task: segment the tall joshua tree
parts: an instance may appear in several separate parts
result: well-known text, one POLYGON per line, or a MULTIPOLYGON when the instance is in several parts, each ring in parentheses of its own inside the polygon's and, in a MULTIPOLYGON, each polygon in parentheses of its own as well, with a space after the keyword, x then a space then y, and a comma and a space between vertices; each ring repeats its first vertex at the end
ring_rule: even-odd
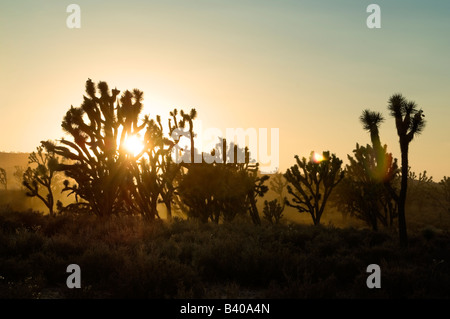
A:
POLYGON ((375 161, 376 159, 375 169, 371 172, 374 177, 380 182, 384 182, 389 181, 392 177, 391 175, 387 174, 391 169, 392 158, 390 156, 386 157, 388 155, 386 152, 385 147, 382 146, 379 134, 379 127, 382 122, 384 122, 384 117, 380 112, 376 112, 365 109, 360 117, 360 121, 366 131, 369 131, 371 139, 373 150, 375 153, 375 161), (390 158, 390 160, 386 159, 390 158))
POLYGON ((402 246, 406 246, 408 241, 406 225, 405 210, 406 197, 407 193, 408 173, 408 166, 409 168, 408 157, 409 145, 416 134, 420 134, 423 130, 425 126, 423 111, 417 107, 415 102, 406 100, 401 94, 395 94, 389 98, 388 107, 390 114, 394 117, 399 138, 401 153, 401 186, 398 205, 398 218, 400 243, 402 246))
POLYGON ((376 152, 379 153, 382 147, 379 135, 379 125, 384 122, 384 118, 381 113, 372 111, 367 109, 363 111, 361 117, 360 115, 360 120, 363 125, 364 129, 370 132, 371 141, 376 152))
POLYGON ((369 132, 371 137, 372 145, 360 146, 357 142, 356 149, 353 150, 354 156, 348 155, 349 164, 346 167, 346 177, 337 190, 335 198, 338 209, 344 213, 348 213, 368 223, 374 230, 378 230, 379 223, 387 227, 392 225, 397 213, 397 193, 391 183, 398 173, 397 160, 393 158, 392 154, 387 152, 387 145, 382 146, 379 134, 379 125, 385 120, 380 112, 374 112, 366 109, 359 118, 365 130, 369 132))
POLYGON ((67 177, 71 178, 78 184, 70 185, 67 182, 64 191, 70 191, 88 203, 90 210, 98 216, 105 216, 124 211, 129 205, 124 206, 125 202, 124 195, 130 186, 132 179, 129 175, 128 165, 130 161, 124 152, 119 152, 124 144, 117 141, 123 141, 127 136, 131 136, 136 134, 145 127, 147 119, 138 127, 137 118, 142 108, 142 94, 139 90, 125 91, 118 100, 119 90, 113 89, 111 93, 106 82, 99 82, 97 87, 90 78, 86 82, 86 95, 80 107, 71 107, 67 112, 61 125, 65 132, 71 136, 72 140, 60 139, 60 145, 46 143, 42 143, 48 150, 69 160, 67 164, 61 164, 58 169, 64 171, 67 177))

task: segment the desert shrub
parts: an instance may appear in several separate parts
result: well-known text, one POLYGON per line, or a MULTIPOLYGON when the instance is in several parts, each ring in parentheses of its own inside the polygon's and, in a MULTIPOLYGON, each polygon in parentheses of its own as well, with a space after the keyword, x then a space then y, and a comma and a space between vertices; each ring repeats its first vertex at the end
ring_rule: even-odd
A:
POLYGON ((282 281, 284 277, 282 269, 287 268, 284 263, 289 262, 289 251, 278 242, 269 242, 260 236, 253 234, 253 236, 246 236, 244 232, 240 230, 225 232, 225 227, 231 227, 227 225, 219 230, 212 238, 207 246, 202 247, 193 253, 192 262, 193 266, 197 269, 204 280, 209 281, 231 282, 232 281, 245 285, 262 287, 274 279, 282 281))
POLYGON ((336 261, 333 266, 334 270, 333 272, 341 288, 352 285, 355 279, 360 273, 365 272, 366 266, 362 261, 351 255, 346 256, 340 256, 336 261))
POLYGON ((27 277, 22 280, 18 281, 11 281, 4 277, 0 276, 0 299, 38 299, 41 295, 40 291, 42 286, 42 283, 40 278, 27 277))
POLYGON ((88 299, 99 298, 103 299, 111 296, 108 293, 95 291, 91 285, 83 285, 81 288, 77 289, 69 289, 65 290, 65 294, 64 297, 70 299, 88 299))
POLYGON ((153 254, 158 257, 161 258, 165 258, 173 260, 178 260, 178 257, 180 253, 180 247, 174 240, 170 239, 160 242, 150 242, 150 246, 153 254))
POLYGON ((316 254, 319 258, 323 258, 334 254, 338 251, 343 248, 343 242, 339 235, 335 230, 331 230, 324 228, 306 244, 306 250, 312 254, 316 254))
POLYGON ((301 280, 289 282, 282 285, 274 281, 264 293, 263 298, 278 299, 331 299, 336 298, 341 290, 335 277, 332 275, 326 278, 316 281, 301 281, 301 280))
POLYGON ((355 256, 367 265, 372 264, 380 264, 384 261, 387 260, 391 260, 396 257, 396 253, 390 248, 386 247, 382 247, 376 246, 378 247, 367 248, 369 247, 364 247, 359 250, 355 252, 355 256))
POLYGON ((412 295, 411 294, 415 289, 414 280, 411 280, 411 278, 419 278, 416 276, 421 275, 410 267, 397 267, 384 267, 382 274, 382 287, 388 291, 388 298, 405 298, 412 295))
POLYGON ((42 232, 46 235, 44 236, 50 237, 59 233, 67 233, 68 229, 70 229, 71 225, 74 220, 70 217, 72 216, 63 215, 58 217, 50 216, 46 216, 46 222, 43 228, 42 227, 42 232))
POLYGON ((302 250, 306 248, 306 244, 310 242, 316 235, 316 232, 319 227, 307 226, 299 227, 301 226, 293 227, 290 225, 279 229, 279 239, 281 243, 286 245, 290 245, 296 249, 302 250))
POLYGON ((381 245, 389 241, 393 243, 393 239, 392 235, 386 232, 378 231, 370 231, 366 234, 365 239, 366 246, 367 245, 371 247, 381 245))
POLYGON ((201 291, 198 278, 193 270, 187 266, 166 258, 159 258, 147 253, 140 253, 133 259, 129 259, 125 260, 122 266, 116 268, 110 282, 114 297, 125 298, 173 298, 180 295, 187 294, 190 290, 193 296, 200 297, 201 291))
POLYGON ((11 281, 17 281, 24 278, 28 277, 30 274, 30 266, 26 259, 25 261, 19 257, 8 257, 4 256, 0 260, 0 272, 1 276, 7 278, 11 281))
POLYGON ((368 289, 366 282, 368 275, 369 274, 365 272, 365 268, 361 273, 356 276, 352 287, 348 291, 349 295, 348 296, 349 298, 366 299, 385 299, 389 297, 388 291, 384 288, 384 281, 383 279, 384 273, 383 271, 384 267, 380 265, 382 270, 381 276, 381 289, 368 289))
POLYGON ((179 254, 178 256, 180 263, 189 265, 192 264, 193 260, 194 252, 199 249, 199 245, 191 242, 185 242, 187 243, 183 243, 179 246, 180 248, 179 254))
POLYGON ((42 276, 42 278, 45 278, 45 283, 50 286, 61 286, 65 284, 67 277, 66 269, 68 265, 72 263, 70 260, 64 258, 50 251, 39 251, 41 252, 36 252, 29 256, 28 261, 29 266, 28 271, 36 276, 42 276))
POLYGON ((116 269, 121 266, 127 256, 117 250, 112 249, 103 243, 99 243, 87 247, 82 256, 79 257, 76 263, 79 265, 82 270, 82 274, 85 284, 97 285, 99 287, 109 286, 109 283, 116 269))
POLYGON ((45 251, 54 254, 63 258, 67 259, 72 256, 81 256, 86 248, 80 243, 80 239, 78 239, 62 234, 58 234, 53 236, 51 240, 47 241, 45 251))
POLYGON ((3 207, 5 208, 0 209, 0 229, 9 232, 15 232, 19 228, 23 228, 31 230, 36 228, 37 226, 41 226, 44 222, 43 215, 42 213, 30 210, 18 212, 19 211, 12 210, 7 207, 3 207))
POLYGON ((24 257, 34 252, 39 251, 42 247, 45 241, 44 237, 39 233, 27 230, 26 228, 18 228, 15 233, 10 235, 10 246, 12 250, 11 252, 16 256, 20 256, 24 257))

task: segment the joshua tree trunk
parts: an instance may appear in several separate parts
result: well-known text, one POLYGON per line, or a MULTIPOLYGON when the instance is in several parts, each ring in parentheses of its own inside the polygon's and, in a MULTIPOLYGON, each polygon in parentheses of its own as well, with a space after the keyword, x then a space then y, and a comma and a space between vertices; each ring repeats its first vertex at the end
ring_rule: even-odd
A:
POLYGON ((402 159, 401 168, 401 187, 399 196, 398 207, 398 216, 399 230, 400 244, 403 246, 407 246, 408 239, 407 234, 406 220, 405 213, 405 208, 407 191, 408 173, 408 155, 409 143, 404 141, 400 141, 401 147, 401 155, 402 159))
POLYGON ((171 200, 166 200, 165 202, 167 213, 167 220, 172 220, 172 211, 171 200))
POLYGON ((312 216, 313 224, 316 226, 320 225, 320 218, 316 218, 315 214, 313 213, 309 214, 312 216))
POLYGON ((47 208, 48 206, 50 216, 53 216, 54 214, 54 209, 53 211, 54 204, 54 200, 52 191, 50 186, 49 184, 47 188, 48 190, 48 198, 47 202, 48 202, 47 208))
POLYGON ((250 212, 252 220, 255 225, 261 225, 261 221, 259 215, 258 210, 256 205, 255 194, 251 191, 248 196, 250 201, 250 212))

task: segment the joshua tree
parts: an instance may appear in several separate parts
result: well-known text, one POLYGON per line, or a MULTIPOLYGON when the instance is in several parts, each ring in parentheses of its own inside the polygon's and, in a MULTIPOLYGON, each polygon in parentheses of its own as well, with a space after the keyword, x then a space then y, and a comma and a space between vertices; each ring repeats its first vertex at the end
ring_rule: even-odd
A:
POLYGON ((119 152, 120 145, 117 141, 122 141, 129 135, 137 134, 144 126, 137 127, 136 113, 140 112, 142 95, 137 89, 132 92, 126 91, 122 96, 119 103, 116 99, 120 91, 114 88, 110 93, 107 82, 99 82, 97 86, 89 79, 86 83, 86 95, 81 106, 76 108, 72 106, 66 114, 61 125, 64 130, 72 137, 72 141, 64 139, 60 140, 60 145, 56 145, 43 143, 48 149, 69 160, 69 164, 61 164, 59 169, 64 171, 66 175, 76 181, 75 185, 66 184, 64 191, 69 191, 86 201, 93 213, 100 216, 106 216, 126 210, 124 196, 124 188, 129 186, 131 178, 128 174, 128 166, 129 160, 125 152, 119 152), (98 88, 101 97, 96 96, 98 88))
POLYGON ((285 207, 285 201, 283 201, 283 206, 281 206, 277 199, 275 199, 271 201, 264 201, 264 206, 263 211, 264 217, 269 223, 274 224, 279 224, 280 220, 283 216, 283 212, 285 207))
MULTIPOLYGON (((173 149, 180 139, 171 139, 164 136, 160 116, 156 116, 156 123, 153 119, 147 122, 147 129, 144 136, 144 147, 143 151, 147 158, 142 158, 138 164, 132 162, 133 175, 136 182, 137 189, 132 191, 133 196, 144 215, 150 218, 159 217, 157 210, 157 206, 158 202, 163 202, 166 206, 168 217, 170 220, 173 197, 175 194, 175 177, 180 173, 181 167, 181 163, 176 163, 172 160, 171 155, 173 149)), ((176 110, 173 111, 175 124, 174 126, 169 121, 169 137, 180 126, 184 127, 185 123, 184 118, 177 123, 176 114, 176 110)), ((193 132, 192 121, 189 124, 189 130, 193 132)))
POLYGON ((401 94, 395 94, 389 98, 388 107, 390 114, 394 117, 401 150, 401 185, 398 206, 398 218, 400 243, 402 246, 406 246, 408 242, 406 222, 405 209, 408 181, 408 172, 409 164, 408 157, 409 145, 416 134, 420 134, 423 130, 425 126, 425 122, 423 112, 421 109, 419 110, 415 102, 406 100, 401 94))
POLYGON ((61 139, 58 145, 42 142, 51 151, 69 160, 67 164, 59 164, 59 170, 64 171, 67 177, 72 178, 76 183, 71 185, 66 181, 64 190, 75 195, 77 202, 68 206, 87 208, 96 215, 107 216, 120 213, 141 214, 149 220, 159 217, 156 205, 162 200, 168 209, 169 216, 174 193, 173 181, 181 165, 170 160, 171 152, 180 140, 179 136, 174 138, 173 133, 187 127, 191 136, 191 146, 193 146, 193 119, 197 116, 194 108, 188 113, 180 112, 182 119, 177 121, 177 109, 170 113, 172 117, 169 121, 169 137, 165 136, 160 116, 156 116, 156 120, 150 119, 146 115, 140 123, 139 116, 143 108, 143 92, 138 90, 126 91, 119 97, 120 90, 114 89, 110 91, 106 82, 99 82, 96 86, 89 78, 86 84, 86 95, 81 106, 77 108, 71 107, 64 117, 62 124, 63 129, 71 136, 72 140, 61 139), (127 141, 140 136, 143 130, 142 150, 136 154, 126 149, 127 141))
POLYGON ((1 183, 4 187, 6 191, 7 189, 7 175, 5 169, 1 168, 0 169, 0 185, 1 183))
POLYGON ((327 201, 332 191, 344 177, 344 172, 341 170, 342 162, 334 153, 330 157, 330 152, 323 152, 323 159, 319 160, 314 157, 315 153, 311 152, 309 160, 304 157, 300 160, 299 156, 295 156, 297 164, 288 169, 284 175, 290 185, 287 186, 289 194, 293 196, 292 203, 286 199, 286 204, 297 209, 300 213, 307 212, 311 215, 314 225, 319 225, 327 201))
POLYGON ((367 109, 366 110, 365 109, 360 117, 360 120, 363 125, 364 129, 370 132, 370 136, 371 138, 372 144, 375 150, 381 149, 381 143, 379 135, 379 126, 384 120, 384 118, 381 113, 371 111, 367 109))
POLYGON ((337 189, 336 194, 338 208, 345 213, 349 213, 366 222, 376 231, 378 228, 378 222, 385 226, 391 226, 396 215, 397 205, 396 203, 397 195, 391 183, 398 173, 397 166, 397 161, 393 157, 391 153, 387 153, 387 146, 382 147, 379 135, 379 126, 384 120, 381 113, 371 111, 366 109, 359 118, 364 129, 370 132, 372 146, 368 145, 366 147, 357 145, 354 151, 354 157, 348 155, 350 164, 346 166, 346 176, 343 181, 337 189))
MULTIPOLYGON (((29 156, 29 164, 36 165, 34 168, 28 167, 23 176, 23 184, 28 190, 27 195, 31 197, 37 197, 44 203, 49 210, 50 215, 54 215, 54 178, 58 168, 59 162, 56 154, 52 150, 42 146, 38 146, 36 152, 32 152, 29 156)), ((47 142, 46 145, 51 145, 51 142, 47 142)))
POLYGON ((189 208, 188 216, 199 220, 202 222, 212 221, 218 223, 222 215, 224 221, 232 221, 236 215, 245 213, 247 209, 246 197, 248 190, 248 184, 244 175, 223 164, 209 163, 197 163, 190 166, 189 170, 183 178, 180 184, 179 190, 182 200, 189 208))
POLYGON ((285 178, 281 172, 276 172, 270 179, 269 181, 270 189, 278 195, 279 202, 282 203, 284 202, 284 195, 286 187, 288 184, 287 180, 285 178))
POLYGON ((253 168, 249 170, 248 176, 250 179, 250 186, 248 194, 248 198, 250 205, 249 209, 252 220, 255 225, 260 225, 261 223, 258 210, 256 205, 258 197, 263 197, 269 188, 263 183, 269 179, 269 175, 258 176, 258 171, 259 163, 253 168))
POLYGON ((178 191, 184 204, 189 207, 188 214, 189 217, 196 218, 203 222, 212 221, 218 223, 221 215, 225 221, 231 221, 238 215, 243 215, 248 211, 252 219, 253 223, 259 225, 261 222, 256 204, 257 198, 262 196, 266 193, 268 189, 264 182, 268 179, 268 175, 258 176, 258 163, 250 163, 250 159, 248 148, 241 149, 232 143, 228 148, 225 139, 221 139, 216 148, 211 154, 217 158, 223 157, 221 163, 212 162, 192 163, 187 165, 188 169, 187 173, 182 176, 178 191), (238 152, 244 152, 245 159, 245 163, 237 163, 238 152), (231 149, 233 149, 234 159, 229 158, 231 149))
POLYGON ((250 153, 248 147, 240 148, 232 142, 228 149, 226 139, 221 139, 222 147, 221 149, 223 153, 222 155, 223 163, 230 168, 240 173, 242 179, 240 183, 246 185, 247 193, 245 202, 253 222, 256 225, 262 225, 257 206, 257 201, 259 197, 263 197, 269 189, 264 183, 269 179, 269 175, 259 175, 259 164, 250 159, 250 153), (238 158, 244 158, 244 163, 239 163, 238 158))
POLYGON ((357 144, 352 156, 348 155, 349 163, 346 167, 346 175, 343 181, 337 188, 335 194, 338 209, 344 213, 348 213, 364 221, 375 230, 378 230, 378 222, 386 227, 392 225, 397 211, 397 196, 395 191, 391 184, 398 172, 396 159, 393 159, 392 154, 388 153, 386 144, 381 150, 375 151, 373 147, 369 145, 364 147, 357 144))
POLYGON ((25 171, 25 168, 22 166, 17 166, 19 165, 15 166, 14 165, 15 170, 13 174, 14 179, 18 182, 19 186, 20 185, 23 187, 22 181, 23 183, 23 175, 25 171))
POLYGON ((161 171, 162 169, 161 180, 161 202, 165 204, 167 213, 167 219, 171 221, 172 215, 172 204, 174 201, 174 196, 176 196, 176 186, 177 178, 181 173, 181 165, 173 161, 172 157, 168 156, 162 159, 161 171))
POLYGON ((373 149, 375 153, 376 166, 376 170, 371 173, 375 174, 379 179, 383 179, 385 176, 384 158, 385 153, 381 144, 379 133, 379 125, 384 122, 384 118, 381 113, 372 111, 365 109, 360 117, 360 120, 362 124, 364 129, 370 132, 370 135, 373 149))
MULTIPOLYGON (((197 113, 195 109, 191 109, 190 113, 188 114, 181 110, 180 113, 183 119, 180 125, 183 129, 185 127, 185 123, 186 121, 189 125, 189 129, 190 147, 190 163, 195 163, 195 150, 194 139, 195 135, 193 129, 193 120, 197 117, 197 113)), ((174 113, 176 117, 176 112, 174 112, 174 113)))

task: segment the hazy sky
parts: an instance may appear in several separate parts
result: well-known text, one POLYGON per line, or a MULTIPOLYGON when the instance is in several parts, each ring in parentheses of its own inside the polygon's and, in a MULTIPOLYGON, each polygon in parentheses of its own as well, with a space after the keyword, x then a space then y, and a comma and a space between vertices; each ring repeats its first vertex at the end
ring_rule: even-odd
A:
POLYGON ((80 106, 86 80, 105 81, 121 90, 138 88, 144 91, 145 114, 166 116, 173 107, 186 109, 197 108, 203 127, 230 128, 280 128, 280 164, 282 171, 294 163, 293 155, 307 156, 312 151, 329 150, 345 160, 358 143, 370 143, 369 133, 364 132, 358 118, 364 108, 382 112, 386 118, 380 129, 381 140, 396 157, 400 156, 394 121, 388 114, 387 101, 392 94, 400 93, 423 108, 427 122, 426 130, 410 145, 410 164, 416 173, 425 170, 437 180, 450 173, 450 76, 450 1, 435 0, 429 1, 362 1, 358 0, 296 1, 237 0, 119 1, 18 1, 0 2, 0 126, 1 130, 0 151, 33 151, 41 140, 56 139, 62 137, 61 120, 70 105, 80 106), (81 6, 81 29, 68 29, 66 8, 71 2, 81 6), (371 2, 381 6, 381 29, 368 29, 366 8, 371 2))

